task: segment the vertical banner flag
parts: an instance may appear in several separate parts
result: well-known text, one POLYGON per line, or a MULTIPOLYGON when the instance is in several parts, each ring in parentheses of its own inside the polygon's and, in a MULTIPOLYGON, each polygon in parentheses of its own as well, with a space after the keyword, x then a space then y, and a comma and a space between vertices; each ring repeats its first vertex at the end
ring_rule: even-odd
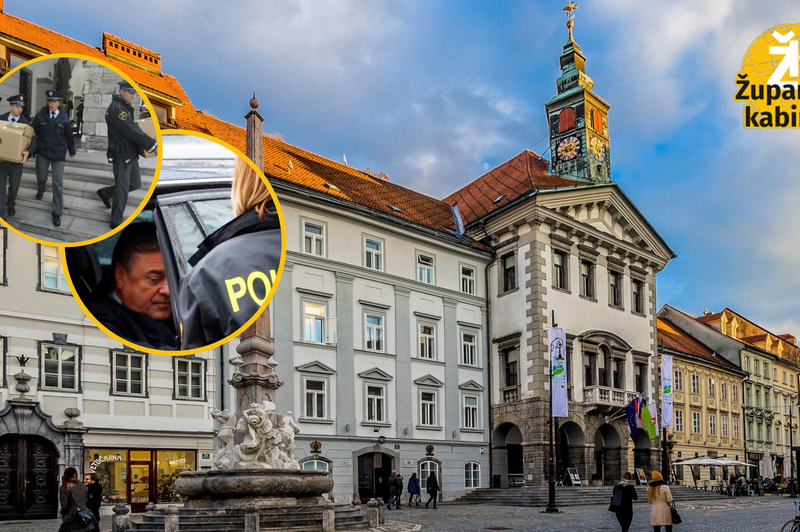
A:
POLYGON ((661 354, 661 371, 662 393, 662 407, 661 428, 673 428, 673 393, 672 389, 673 383, 673 356, 661 354))
POLYGON ((551 409, 553 417, 568 417, 567 375, 566 338, 565 331, 559 328, 551 327, 549 330, 549 339, 552 381, 552 387, 551 394, 552 402, 551 409))
POLYGON ((643 420, 649 436, 652 440, 653 439, 658 437, 658 416, 656 403, 653 403, 643 408, 643 420))
POLYGON ((637 413, 636 400, 632 401, 624 408, 627 420, 629 425, 631 437, 636 436, 638 432, 637 425, 638 411, 637 413))

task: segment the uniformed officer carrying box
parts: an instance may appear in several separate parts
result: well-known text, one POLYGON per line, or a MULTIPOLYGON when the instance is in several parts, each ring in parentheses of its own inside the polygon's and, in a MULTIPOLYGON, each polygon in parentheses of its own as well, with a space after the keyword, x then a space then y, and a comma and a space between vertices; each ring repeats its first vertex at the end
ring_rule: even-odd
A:
MULTIPOLYGON (((152 118, 148 117, 143 119, 137 120, 136 123, 147 136, 154 139, 156 138, 156 131, 154 122, 152 118)), ((138 147, 138 153, 140 157, 149 158, 157 156, 157 150, 149 151, 141 147, 138 147)))
POLYGON ((0 121, 0 161, 16 163, 21 163, 23 159, 22 153, 28 149, 31 143, 34 134, 34 130, 31 126, 23 124, 6 121, 0 121))

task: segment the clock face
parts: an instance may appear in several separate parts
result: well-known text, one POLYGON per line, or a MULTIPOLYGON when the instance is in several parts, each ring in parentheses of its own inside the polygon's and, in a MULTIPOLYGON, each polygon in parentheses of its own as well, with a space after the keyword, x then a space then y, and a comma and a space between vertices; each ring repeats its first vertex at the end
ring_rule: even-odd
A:
POLYGON ((580 146, 580 140, 576 137, 572 136, 565 139, 560 142, 558 146, 557 151, 558 155, 564 160, 569 160, 575 157, 578 153, 580 146))
POLYGON ((593 157, 602 162, 605 160, 606 155, 606 151, 604 143, 597 137, 593 137, 590 142, 590 151, 593 157))

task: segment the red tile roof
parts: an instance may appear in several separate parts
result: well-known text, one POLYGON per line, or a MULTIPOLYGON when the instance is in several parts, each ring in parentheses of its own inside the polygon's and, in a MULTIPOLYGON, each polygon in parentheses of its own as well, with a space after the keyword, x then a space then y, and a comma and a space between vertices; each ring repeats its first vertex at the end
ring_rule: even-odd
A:
POLYGON ((728 368, 734 368, 739 369, 739 367, 721 356, 715 355, 714 351, 694 338, 669 320, 657 318, 657 335, 659 344, 663 343, 663 347, 677 352, 698 357, 703 359, 711 363, 728 368))
POLYGON ((707 323, 717 321, 719 321, 722 314, 721 312, 717 313, 713 313, 697 317, 696 320, 702 323, 707 323))
POLYGON ((457 205, 465 225, 475 221, 523 196, 535 191, 562 187, 587 186, 592 183, 561 178, 547 174, 548 162, 533 152, 526 150, 458 190, 442 200, 451 205, 457 205))

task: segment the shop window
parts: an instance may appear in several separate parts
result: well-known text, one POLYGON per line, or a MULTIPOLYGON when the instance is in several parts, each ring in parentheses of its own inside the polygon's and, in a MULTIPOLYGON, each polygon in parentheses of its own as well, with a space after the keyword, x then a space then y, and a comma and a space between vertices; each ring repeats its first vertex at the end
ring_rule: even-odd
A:
POLYGON ((124 449, 90 449, 85 450, 84 459, 84 468, 86 472, 98 474, 98 481, 102 488, 103 500, 104 504, 114 505, 118 503, 128 504, 128 452, 124 449))
POLYGON ((173 490, 174 482, 180 473, 184 471, 192 471, 196 470, 195 457, 197 452, 193 451, 157 451, 156 456, 156 498, 155 502, 161 503, 168 502, 181 502, 186 499, 173 490))

